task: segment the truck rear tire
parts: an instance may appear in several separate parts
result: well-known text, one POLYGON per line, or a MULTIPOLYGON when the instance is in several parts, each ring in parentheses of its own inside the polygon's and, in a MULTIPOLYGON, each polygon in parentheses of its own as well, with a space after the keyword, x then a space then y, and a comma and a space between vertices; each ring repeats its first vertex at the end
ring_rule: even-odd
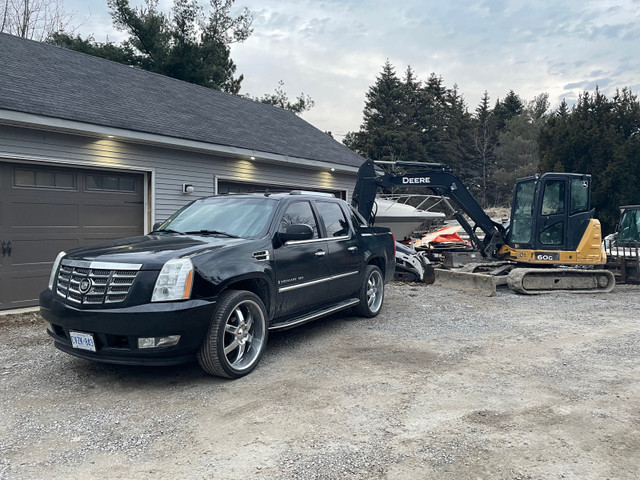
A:
POLYGON ((371 318, 377 316, 381 309, 384 297, 384 282, 382 274, 379 268, 374 265, 366 265, 364 280, 361 286, 359 294, 360 303, 354 309, 356 314, 364 317, 371 318))
POLYGON ((212 375, 228 378, 239 378, 251 372, 258 364, 266 346, 268 334, 266 309, 260 298, 252 292, 241 290, 229 290, 220 297, 217 307, 213 315, 209 329, 198 354, 198 361, 203 370, 212 375))

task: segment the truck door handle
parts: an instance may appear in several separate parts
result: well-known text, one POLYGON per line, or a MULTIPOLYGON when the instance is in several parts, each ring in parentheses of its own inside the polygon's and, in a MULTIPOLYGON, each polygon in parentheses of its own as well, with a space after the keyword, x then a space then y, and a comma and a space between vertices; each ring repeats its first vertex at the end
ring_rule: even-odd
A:
POLYGON ((356 246, 350 246, 352 247, 348 247, 348 251, 352 252, 356 252, 358 249, 358 247, 356 246))
POLYGON ((12 244, 10 240, 7 244, 7 255, 10 256, 11 256, 12 248, 12 244))
POLYGON ((320 257, 322 257, 326 255, 326 252, 322 250, 319 250, 315 252, 315 256, 320 257))
POLYGON ((2 255, 3 257, 6 256, 7 250, 7 244, 4 240, 2 243, 2 255))

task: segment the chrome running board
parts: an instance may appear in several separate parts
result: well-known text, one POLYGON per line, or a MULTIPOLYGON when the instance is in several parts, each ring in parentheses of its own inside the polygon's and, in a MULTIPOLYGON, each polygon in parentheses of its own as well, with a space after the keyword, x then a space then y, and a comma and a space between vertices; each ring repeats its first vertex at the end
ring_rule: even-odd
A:
POLYGON ((355 305, 359 303, 359 299, 354 298, 348 299, 330 307, 312 312, 303 316, 294 318, 282 323, 275 324, 269 327, 270 331, 289 329, 316 319, 345 309, 355 305))

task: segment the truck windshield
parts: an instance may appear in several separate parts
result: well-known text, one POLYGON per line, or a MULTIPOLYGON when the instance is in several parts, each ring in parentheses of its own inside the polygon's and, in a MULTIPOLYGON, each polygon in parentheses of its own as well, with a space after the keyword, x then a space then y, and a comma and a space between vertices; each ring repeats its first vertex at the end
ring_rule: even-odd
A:
POLYGON ((618 242, 640 242, 640 209, 626 209, 623 213, 620 221, 620 225, 618 235, 618 242))
POLYGON ((256 238, 265 234, 277 202, 268 198, 260 197, 252 198, 229 196, 221 196, 198 200, 184 207, 173 215, 155 231, 166 231, 172 233, 199 233, 205 235, 219 235, 231 237, 256 238))

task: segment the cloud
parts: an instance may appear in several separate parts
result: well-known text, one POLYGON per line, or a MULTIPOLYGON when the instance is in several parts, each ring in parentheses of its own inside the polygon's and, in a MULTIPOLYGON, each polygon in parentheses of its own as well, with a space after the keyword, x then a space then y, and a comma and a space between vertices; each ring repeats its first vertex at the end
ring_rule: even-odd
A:
MULTIPOLYGON (((640 82, 640 56, 636 55, 640 33, 640 2, 636 0, 496 0, 451 0, 447 2, 417 0, 237 0, 236 8, 248 7, 254 14, 254 33, 245 43, 232 46, 232 57, 244 78, 242 91, 257 96, 273 91, 279 80, 285 81, 285 91, 293 98, 303 91, 316 101, 315 109, 302 115, 319 128, 340 134, 359 129, 365 96, 388 58, 401 77, 409 64, 420 79, 426 80, 431 72, 441 76, 448 88, 456 84, 473 111, 486 89, 493 102, 513 90, 526 101, 543 92, 549 93, 552 104, 556 105, 564 98, 569 101, 597 84, 606 95, 626 85, 637 91, 640 82)), ((90 0, 93 9, 104 4, 104 0, 90 0)), ((110 24, 107 11, 103 19, 110 24)))

